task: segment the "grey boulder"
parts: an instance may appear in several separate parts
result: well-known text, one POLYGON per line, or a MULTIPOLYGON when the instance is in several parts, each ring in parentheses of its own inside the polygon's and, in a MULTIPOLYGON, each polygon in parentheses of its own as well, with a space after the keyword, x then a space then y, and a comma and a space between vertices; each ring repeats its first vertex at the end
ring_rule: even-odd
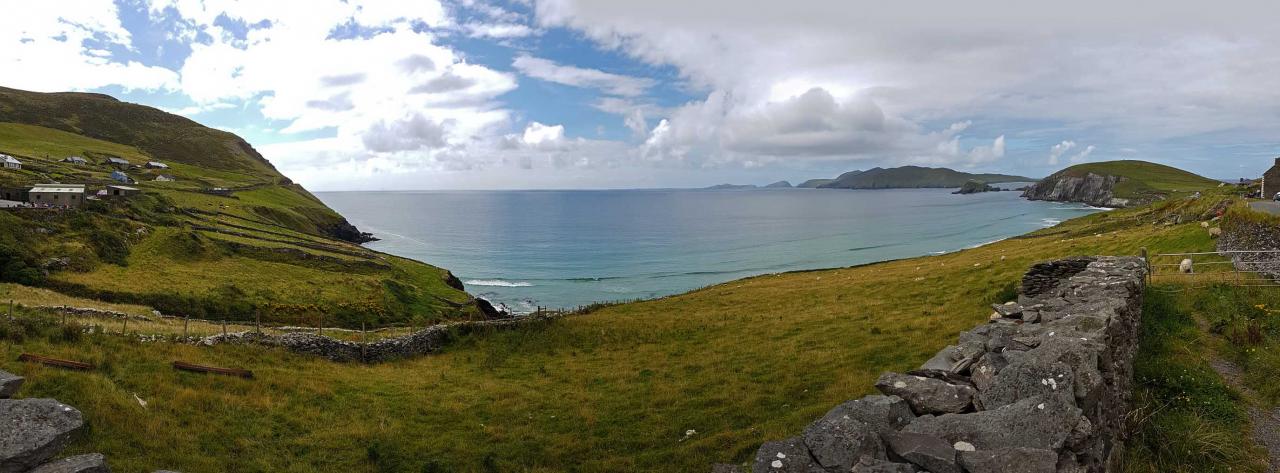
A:
POLYGON ((802 434, 802 439, 813 459, 828 472, 848 472, 861 456, 870 456, 874 458, 885 458, 885 453, 878 432, 867 424, 848 415, 839 415, 825 417, 809 425, 802 434))
POLYGON ((863 422, 880 433, 896 431, 909 424, 915 417, 908 403, 898 396, 869 395, 859 399, 845 402, 829 411, 823 419, 848 417, 863 422))
POLYGON ((753 473, 818 473, 826 471, 815 463, 801 438, 793 437, 783 440, 765 443, 758 449, 753 468, 753 473))
POLYGON ((0 399, 0 473, 14 473, 27 471, 47 461, 63 449, 71 438, 72 434, 82 427, 83 419, 80 411, 52 399, 0 399))
POLYGON ((111 473, 102 454, 94 453, 74 456, 53 461, 40 466, 27 473, 111 473))
POLYGON ((12 397, 18 390, 24 382, 24 378, 8 372, 0 370, 0 399, 6 399, 12 397))
POLYGON ((955 413, 963 412, 971 406, 976 391, 970 386, 953 384, 937 379, 889 372, 881 375, 876 384, 876 388, 885 394, 898 396, 906 400, 916 415, 955 413))
POLYGON ((919 470, 912 465, 904 463, 898 463, 867 457, 862 457, 859 462, 852 467, 849 473, 917 473, 919 470))
POLYGON ((962 473, 957 461, 957 452, 951 444, 938 436, 926 434, 903 432, 887 435, 886 440, 894 453, 904 459, 933 473, 962 473))
POLYGON ((1057 362, 1042 363, 1027 359, 1012 363, 1002 370, 992 383, 979 397, 984 407, 989 410, 1013 403, 1021 399, 1037 396, 1065 396, 1073 399, 1074 375, 1070 367, 1063 363, 1057 362))
POLYGON ((960 462, 967 472, 972 473, 1053 473, 1057 471, 1058 456, 1054 451, 1039 449, 1018 447, 1014 448, 960 452, 960 462))
POLYGON ((1078 425, 1082 411, 1070 403, 1062 396, 1037 396, 991 410, 965 414, 953 414, 919 417, 902 431, 929 434, 941 437, 951 443, 965 442, 979 450, 990 450, 1019 447, 1057 450, 1063 447, 1074 426, 1078 425))

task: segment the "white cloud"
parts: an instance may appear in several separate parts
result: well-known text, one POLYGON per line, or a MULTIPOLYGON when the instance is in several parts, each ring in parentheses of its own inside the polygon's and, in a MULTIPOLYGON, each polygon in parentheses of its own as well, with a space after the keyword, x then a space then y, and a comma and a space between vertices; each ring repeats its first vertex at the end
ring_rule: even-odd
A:
POLYGON ((1086 161, 1089 157, 1096 149, 1094 145, 1089 145, 1080 152, 1074 155, 1069 158, 1070 162, 1074 163, 1078 163, 1086 161))
POLYGON ((1061 156, 1078 146, 1076 142, 1071 140, 1065 140, 1060 143, 1054 145, 1050 150, 1048 164, 1052 166, 1058 165, 1061 156))
POLYGON ((521 55, 514 60, 512 66, 526 76, 555 83, 577 87, 598 89, 608 94, 627 97, 641 95, 656 84, 652 79, 614 74, 598 70, 558 64, 552 61, 527 55, 521 55))
POLYGON ((119 62, 110 60, 111 53, 101 48, 111 46, 128 49, 131 45, 131 34, 121 26, 116 5, 109 0, 75 0, 63 2, 34 2, 21 5, 9 5, 0 17, 0 70, 4 70, 3 85, 39 91, 87 90, 110 85, 118 85, 130 90, 174 90, 177 85, 177 74, 164 68, 145 65, 135 61, 119 62))
POLYGON ((463 26, 471 37, 502 39, 527 37, 536 33, 536 31, 528 26, 523 24, 513 23, 469 23, 463 26))

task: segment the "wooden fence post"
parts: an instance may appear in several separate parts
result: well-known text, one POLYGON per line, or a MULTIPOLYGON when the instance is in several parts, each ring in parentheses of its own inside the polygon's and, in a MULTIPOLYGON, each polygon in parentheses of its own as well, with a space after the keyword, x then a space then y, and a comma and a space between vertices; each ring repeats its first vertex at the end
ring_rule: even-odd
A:
POLYGON ((123 323, 122 334, 128 335, 127 334, 127 325, 128 319, 127 314, 123 319, 123 323))
POLYGON ((223 320, 222 323, 222 333, 224 336, 227 335, 227 324, 226 320, 223 320))
POLYGON ((361 341, 360 345, 361 357, 361 362, 366 362, 366 341, 367 341, 365 329, 365 323, 366 322, 362 321, 361 328, 361 341))
POLYGON ((183 335, 184 339, 188 337, 188 335, 189 315, 188 315, 184 317, 184 333, 183 335))
POLYGON ((256 330, 259 334, 260 333, 262 332, 261 327, 260 315, 260 311, 255 310, 255 324, 256 330))

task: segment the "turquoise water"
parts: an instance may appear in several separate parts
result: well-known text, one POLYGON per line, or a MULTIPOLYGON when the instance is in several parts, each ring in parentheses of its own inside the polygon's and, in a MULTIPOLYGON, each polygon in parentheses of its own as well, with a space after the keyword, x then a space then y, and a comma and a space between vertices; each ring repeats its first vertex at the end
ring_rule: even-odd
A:
POLYGON ((372 192, 318 193, 319 197, 363 230, 382 238, 367 247, 447 268, 463 280, 469 292, 523 313, 537 306, 571 307, 592 302, 657 297, 753 275, 803 269, 827 268, 959 250, 1033 231, 1096 210, 1080 205, 1023 201, 1015 191, 953 196, 948 189, 857 190, 761 189, 747 190, 492 191, 372 192))

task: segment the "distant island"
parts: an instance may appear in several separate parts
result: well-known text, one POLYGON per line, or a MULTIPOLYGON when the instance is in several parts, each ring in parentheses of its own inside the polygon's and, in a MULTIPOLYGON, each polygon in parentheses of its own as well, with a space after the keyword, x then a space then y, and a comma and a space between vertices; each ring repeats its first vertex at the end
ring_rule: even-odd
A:
MULTIPOLYGON (((915 166, 904 166, 892 168, 874 168, 864 171, 857 170, 846 172, 833 179, 809 179, 793 188, 850 189, 934 188, 960 188, 970 181, 977 181, 988 184, 1011 182, 1034 182, 1038 179, 1020 176, 999 174, 976 174, 961 172, 946 168, 934 168, 915 166)), ((737 189, 753 189, 761 187, 754 185, 722 184, 705 188, 714 190, 737 189)), ((794 187, 788 181, 779 181, 763 187, 768 188, 790 188, 794 187)))
POLYGON ((945 168, 934 168, 914 166, 904 166, 893 168, 875 168, 865 171, 853 171, 845 173, 830 182, 818 186, 818 188, 847 189, 929 188, 959 188, 971 181, 978 181, 989 184, 1008 182, 1033 182, 1037 179, 1020 176, 997 174, 972 174, 945 168))
POLYGON ((963 195, 980 193, 1001 191, 1004 190, 981 181, 972 181, 972 180, 965 183, 961 188, 956 191, 952 192, 952 194, 958 194, 963 195))

